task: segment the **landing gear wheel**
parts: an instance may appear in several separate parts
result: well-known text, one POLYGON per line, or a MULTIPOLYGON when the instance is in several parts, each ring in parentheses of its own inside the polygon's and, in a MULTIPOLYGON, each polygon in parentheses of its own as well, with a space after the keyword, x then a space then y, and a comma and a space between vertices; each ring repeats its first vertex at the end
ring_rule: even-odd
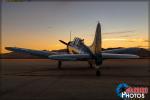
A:
POLYGON ((91 69, 92 67, 93 69, 93 67, 92 63, 89 63, 91 69))
POLYGON ((93 66, 94 65, 90 64, 90 68, 93 68, 93 66))
POLYGON ((101 74, 100 70, 96 70, 96 76, 100 76, 101 74))
POLYGON ((61 69, 62 63, 61 61, 58 61, 58 68, 61 69))

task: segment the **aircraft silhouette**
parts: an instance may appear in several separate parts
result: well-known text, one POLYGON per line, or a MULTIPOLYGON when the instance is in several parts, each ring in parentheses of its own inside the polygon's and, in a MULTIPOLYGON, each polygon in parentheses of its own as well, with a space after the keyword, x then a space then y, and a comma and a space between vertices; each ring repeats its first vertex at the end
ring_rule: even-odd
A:
POLYGON ((58 40, 62 43, 67 46, 67 52, 65 53, 54 52, 46 51, 34 50, 22 48, 14 47, 6 47, 5 49, 16 52, 25 53, 29 53, 29 54, 38 56, 43 57, 48 59, 57 60, 58 62, 58 67, 60 70, 62 63, 62 61, 88 61, 91 67, 93 66, 91 65, 96 65, 94 66, 96 70, 96 75, 99 76, 101 75, 100 70, 100 66, 103 62, 103 60, 108 59, 124 59, 139 58, 139 56, 131 54, 123 54, 117 54, 117 52, 124 51, 126 51, 123 49, 108 50, 102 51, 102 43, 101 30, 101 26, 99 21, 96 28, 96 30, 94 40, 91 46, 88 46, 84 44, 84 40, 80 38, 76 37, 75 37, 73 41, 70 41, 67 43, 62 40, 58 40))

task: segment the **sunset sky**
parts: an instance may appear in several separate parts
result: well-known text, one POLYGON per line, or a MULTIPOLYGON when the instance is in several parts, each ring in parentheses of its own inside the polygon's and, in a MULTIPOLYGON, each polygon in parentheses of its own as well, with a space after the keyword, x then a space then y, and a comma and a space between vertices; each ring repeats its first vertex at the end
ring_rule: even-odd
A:
POLYGON ((142 47, 147 48, 148 46, 148 2, 117 2, 119 1, 113 2, 100 2, 96 1, 92 2, 85 1, 75 2, 53 2, 20 2, 16 3, 8 2, 3 2, 2 7, 2 52, 7 52, 3 47, 9 47, 13 46, 33 49, 42 50, 46 50, 61 49, 66 47, 57 40, 61 39, 65 41, 69 41, 69 36, 70 30, 72 33, 72 38, 77 37, 84 38, 86 44, 89 45, 92 43, 94 37, 96 26, 98 21, 100 21, 102 28, 103 46, 104 48, 115 47, 142 47))

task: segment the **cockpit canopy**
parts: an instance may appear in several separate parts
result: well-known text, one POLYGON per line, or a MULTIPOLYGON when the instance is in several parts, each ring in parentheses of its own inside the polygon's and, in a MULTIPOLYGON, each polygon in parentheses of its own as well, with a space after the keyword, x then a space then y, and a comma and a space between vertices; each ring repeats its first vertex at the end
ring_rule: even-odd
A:
POLYGON ((77 37, 76 36, 72 42, 72 44, 78 46, 84 43, 84 39, 82 39, 77 37))

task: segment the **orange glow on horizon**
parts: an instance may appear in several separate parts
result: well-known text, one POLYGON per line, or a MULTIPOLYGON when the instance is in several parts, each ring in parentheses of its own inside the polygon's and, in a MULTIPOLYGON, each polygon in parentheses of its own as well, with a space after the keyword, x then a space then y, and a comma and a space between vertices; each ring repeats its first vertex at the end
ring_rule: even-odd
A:
MULTIPOLYGON (((132 39, 127 41, 126 39, 120 39, 116 40, 110 39, 111 40, 107 39, 105 40, 103 40, 103 42, 102 47, 104 48, 108 48, 123 47, 127 48, 130 47, 142 47, 147 49, 149 45, 149 44, 148 42, 144 42, 144 41, 140 39, 139 40, 133 39, 132 41, 132 39)), ((25 46, 21 45, 20 47, 19 45, 15 47, 18 47, 31 49, 38 50, 52 50, 65 49, 66 47, 66 46, 58 42, 56 45, 46 46, 46 44, 44 45, 35 45, 31 46, 33 45, 25 46)), ((5 50, 5 49, 4 45, 1 51, 1 53, 7 53, 10 51, 5 50)), ((92 43, 90 42, 86 42, 87 45, 91 45, 88 43, 92 43)))

